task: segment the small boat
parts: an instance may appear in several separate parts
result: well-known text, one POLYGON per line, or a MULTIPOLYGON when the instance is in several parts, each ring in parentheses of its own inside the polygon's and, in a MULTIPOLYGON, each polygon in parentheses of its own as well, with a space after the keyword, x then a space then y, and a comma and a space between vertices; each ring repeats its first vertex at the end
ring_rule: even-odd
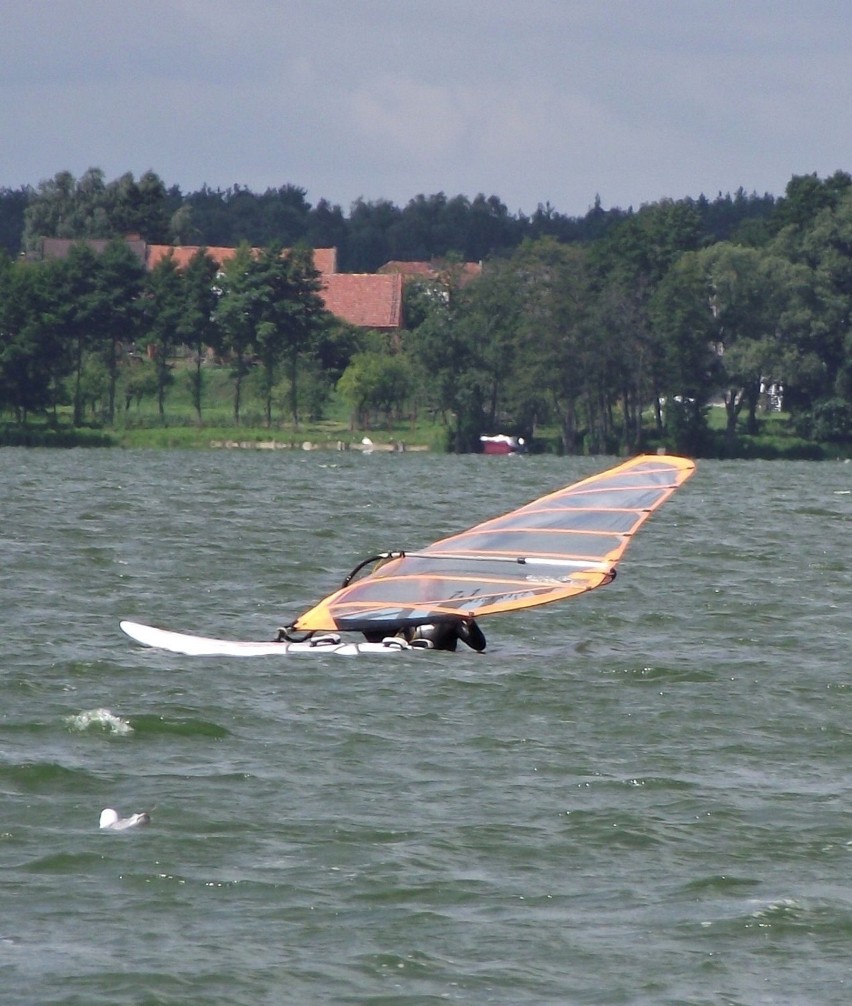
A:
POLYGON ((479 437, 482 444, 482 453, 492 455, 502 455, 526 453, 526 444, 524 438, 502 434, 490 436, 483 435, 479 437))

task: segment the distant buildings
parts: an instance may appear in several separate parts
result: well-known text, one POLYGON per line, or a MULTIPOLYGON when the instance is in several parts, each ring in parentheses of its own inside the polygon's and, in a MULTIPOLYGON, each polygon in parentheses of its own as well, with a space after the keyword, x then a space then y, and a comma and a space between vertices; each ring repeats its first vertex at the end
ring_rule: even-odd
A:
MULTIPOLYGON (((377 273, 342 273, 337 271, 337 248, 315 248, 313 252, 314 266, 320 274, 322 286, 321 293, 327 309, 338 318, 354 326, 394 333, 404 328, 403 301, 403 285, 413 279, 445 283, 452 273, 461 287, 481 274, 481 263, 465 262, 447 265, 442 263, 392 261, 381 267, 377 273)), ((164 258, 171 256, 178 268, 185 268, 201 247, 221 266, 236 254, 236 249, 228 247, 180 246, 149 244, 136 235, 130 235, 124 240, 148 270, 155 268, 164 258)), ((65 258, 77 240, 61 238, 44 238, 41 256, 46 259, 65 258)), ((109 242, 101 239, 86 239, 85 243, 98 253, 103 252, 109 242)))

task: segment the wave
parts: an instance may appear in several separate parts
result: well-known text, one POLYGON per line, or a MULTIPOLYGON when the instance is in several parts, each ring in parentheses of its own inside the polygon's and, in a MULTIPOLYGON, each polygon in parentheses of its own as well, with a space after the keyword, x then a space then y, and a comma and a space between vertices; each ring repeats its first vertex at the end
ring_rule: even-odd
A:
POLYGON ((743 910, 723 918, 707 919, 701 923, 702 928, 733 934, 751 931, 759 931, 767 935, 800 937, 806 934, 811 937, 821 934, 830 938, 847 940, 852 931, 852 910, 848 904, 833 900, 784 897, 771 899, 748 899, 743 910))
POLYGON ((127 736, 134 732, 133 726, 126 720, 114 714, 108 709, 101 707, 66 716, 64 720, 72 731, 83 733, 92 730, 97 730, 119 736, 127 736))
POLYGON ((160 715, 145 714, 133 718, 134 728, 140 736, 150 735, 154 736, 159 735, 185 737, 202 737, 220 740, 230 736, 230 732, 226 728, 215 722, 196 717, 181 717, 173 718, 160 715))
POLYGON ((69 768, 54 761, 38 761, 9 765, 0 765, 0 786, 10 786, 17 791, 34 793, 57 792, 65 795, 76 792, 90 792, 96 777, 90 772, 76 768, 69 768))
POLYGON ((158 735, 191 737, 195 736, 217 739, 223 739, 231 734, 226 728, 214 722, 196 717, 171 717, 153 714, 146 714, 135 716, 131 720, 117 715, 107 708, 101 707, 66 716, 65 721, 71 731, 83 733, 97 731, 116 736, 127 736, 135 734, 141 737, 158 735))

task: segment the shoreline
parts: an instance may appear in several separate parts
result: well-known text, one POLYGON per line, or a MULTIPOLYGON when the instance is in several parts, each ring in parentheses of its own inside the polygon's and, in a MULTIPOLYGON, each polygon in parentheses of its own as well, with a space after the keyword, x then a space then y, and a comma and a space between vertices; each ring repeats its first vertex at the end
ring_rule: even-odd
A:
POLYGON ((389 443, 353 443, 341 440, 330 442, 316 442, 305 440, 299 443, 272 440, 262 441, 211 440, 208 447, 215 449, 284 450, 296 450, 311 451, 318 450, 343 452, 356 451, 366 454, 376 452, 393 453, 428 452, 432 449, 427 445, 418 444, 410 445, 402 441, 396 441, 389 443))

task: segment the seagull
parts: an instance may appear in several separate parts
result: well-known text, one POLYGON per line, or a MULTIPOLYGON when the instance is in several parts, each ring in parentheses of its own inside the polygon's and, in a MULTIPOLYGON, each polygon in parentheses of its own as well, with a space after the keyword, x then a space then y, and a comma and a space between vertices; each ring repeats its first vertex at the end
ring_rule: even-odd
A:
POLYGON ((148 812, 142 812, 133 814, 126 818, 120 818, 117 812, 111 808, 106 808, 101 812, 99 825, 100 829, 121 831, 141 825, 146 825, 150 823, 150 816, 148 812))

